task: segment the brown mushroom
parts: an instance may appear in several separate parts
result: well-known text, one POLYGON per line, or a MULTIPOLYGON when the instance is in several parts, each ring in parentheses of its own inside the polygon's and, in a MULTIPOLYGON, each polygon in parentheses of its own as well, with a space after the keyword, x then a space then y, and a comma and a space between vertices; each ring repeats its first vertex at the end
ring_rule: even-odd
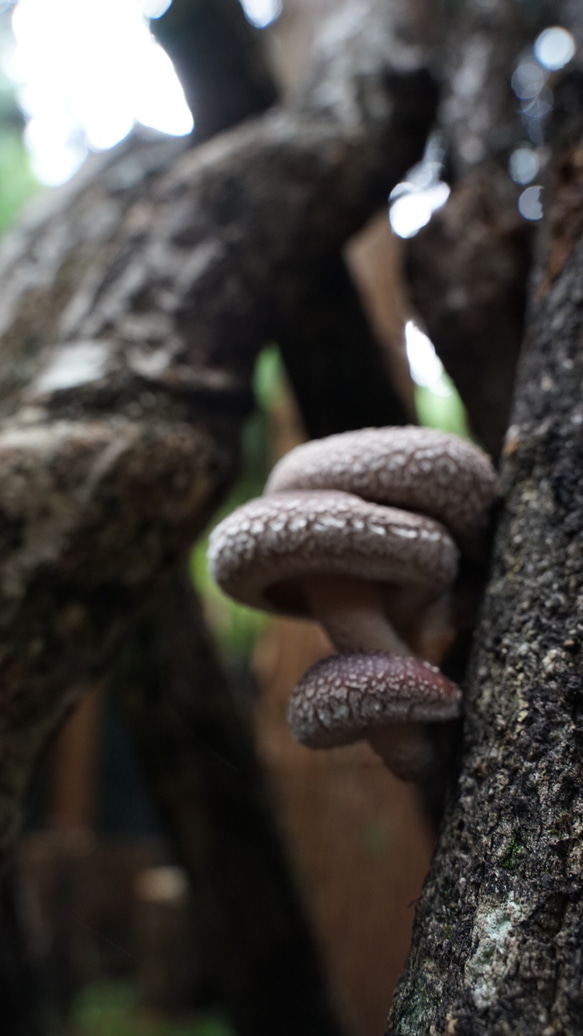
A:
MULTIPOLYGON (((473 445, 432 429, 407 428, 365 429, 298 446, 274 468, 263 497, 249 502, 221 523, 210 537, 209 558, 213 575, 226 593, 249 605, 290 615, 315 617, 322 623, 339 651, 351 653, 327 660, 316 668, 316 683, 344 689, 345 703, 356 699, 359 678, 372 694, 370 708, 384 716, 383 733, 367 727, 367 737, 396 773, 416 777, 430 768, 431 750, 421 724, 458 715, 460 691, 435 669, 407 656, 426 643, 407 623, 412 609, 439 619, 458 567, 458 551, 450 531, 464 551, 480 556, 489 510, 497 491, 496 475, 487 457, 473 445), (395 724, 399 723, 402 746, 398 751, 395 724), (402 656, 393 660, 385 652, 402 656)), ((292 714, 316 692, 311 669, 293 694, 292 714)), ((322 701, 313 716, 331 715, 322 701)), ((299 711, 306 716, 310 710, 306 704, 299 711)))
POLYGON ((313 616, 322 623, 338 650, 385 650, 407 655, 410 651, 395 631, 387 617, 382 589, 414 595, 421 607, 442 596, 455 577, 459 552, 444 527, 432 519, 365 501, 355 495, 338 491, 306 491, 272 494, 248 502, 223 521, 211 534, 208 556, 213 577, 227 594, 252 607, 303 617, 313 616))
POLYGON ((407 426, 403 427, 369 428, 335 435, 303 444, 293 449, 276 464, 265 486, 265 494, 291 490, 334 489, 357 494, 364 499, 429 515, 443 523, 465 552, 475 553, 479 550, 491 507, 497 493, 497 475, 487 455, 471 443, 457 436, 434 429, 407 426))
POLYGON ((294 737, 303 745, 313 748, 328 748, 348 744, 364 737, 397 777, 419 782, 428 776, 436 764, 433 746, 425 734, 424 724, 458 718, 461 710, 461 691, 437 669, 417 659, 379 652, 334 655, 315 664, 306 672, 293 690, 288 709, 288 718, 294 737))

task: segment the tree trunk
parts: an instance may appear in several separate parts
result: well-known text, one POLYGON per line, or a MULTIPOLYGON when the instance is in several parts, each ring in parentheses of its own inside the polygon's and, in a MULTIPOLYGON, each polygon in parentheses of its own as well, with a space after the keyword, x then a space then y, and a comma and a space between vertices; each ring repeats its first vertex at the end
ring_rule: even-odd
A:
POLYGON ((166 577, 158 588, 117 668, 115 692, 131 728, 144 769, 175 848, 190 877, 199 934, 204 950, 204 971, 240 1036, 267 1036, 276 1024, 280 1036, 338 1036, 340 1029, 329 1008, 312 941, 286 859, 263 774, 253 748, 250 728, 235 708, 233 696, 219 670, 203 628, 200 607, 186 573, 166 577))
POLYGON ((566 115, 557 132, 554 169, 546 203, 547 215, 531 292, 527 333, 519 370, 511 427, 506 438, 503 478, 505 506, 496 541, 492 571, 467 682, 466 739, 462 773, 457 795, 446 817, 434 863, 419 904, 412 951, 389 1018, 390 1036, 423 1036, 435 1033, 459 1036, 575 1036, 583 1030, 583 755, 583 685, 580 656, 583 643, 583 484, 583 407, 580 396, 583 379, 583 194, 581 122, 583 79, 578 71, 565 78, 558 106, 566 115))

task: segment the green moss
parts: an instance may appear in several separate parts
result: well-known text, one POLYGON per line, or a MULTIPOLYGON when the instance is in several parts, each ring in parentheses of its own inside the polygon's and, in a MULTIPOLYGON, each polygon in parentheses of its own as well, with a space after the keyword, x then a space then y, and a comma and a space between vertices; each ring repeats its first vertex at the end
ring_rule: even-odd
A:
POLYGON ((513 870, 518 861, 525 851, 523 846, 517 837, 513 837, 507 847, 501 863, 502 868, 506 870, 513 870))

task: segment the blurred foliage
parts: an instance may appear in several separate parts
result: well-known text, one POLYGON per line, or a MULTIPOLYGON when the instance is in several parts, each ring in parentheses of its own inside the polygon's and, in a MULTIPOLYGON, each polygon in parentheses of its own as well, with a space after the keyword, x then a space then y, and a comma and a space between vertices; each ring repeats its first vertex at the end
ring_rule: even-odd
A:
POLYGON ((0 89, 0 235, 4 232, 15 220, 27 199, 38 190, 39 186, 31 171, 27 154, 23 144, 21 132, 5 125, 2 116, 2 93, 0 89))
POLYGON ((435 392, 424 386, 415 386, 415 400, 419 423, 425 426, 456 434, 470 440, 472 436, 468 424, 465 408, 452 380, 444 373, 439 383, 443 391, 435 392))
POLYGON ((222 1017, 215 1013, 206 1013, 178 1021, 156 1018, 138 1007, 135 991, 127 983, 105 982, 95 984, 83 990, 74 1003, 70 1018, 70 1036, 235 1036, 234 1032, 222 1017))
MULTIPOLYGON (((269 444, 271 437, 270 416, 277 408, 284 392, 285 377, 279 351, 276 345, 270 344, 261 351, 255 366, 253 386, 257 407, 244 426, 242 439, 241 475, 223 506, 214 517, 213 526, 246 501, 261 494, 270 465, 269 444)), ((206 535, 197 542, 191 556, 191 570, 194 582, 204 604, 206 616, 227 661, 235 665, 241 664, 249 657, 257 634, 265 627, 267 616, 262 612, 237 604, 221 592, 210 575, 206 557, 209 529, 206 535)))
POLYGON ((4 72, 2 63, 13 40, 8 21, 8 11, 0 12, 0 235, 15 221, 25 201, 40 189, 40 185, 32 173, 28 156, 23 139, 23 119, 15 98, 14 86, 4 72))

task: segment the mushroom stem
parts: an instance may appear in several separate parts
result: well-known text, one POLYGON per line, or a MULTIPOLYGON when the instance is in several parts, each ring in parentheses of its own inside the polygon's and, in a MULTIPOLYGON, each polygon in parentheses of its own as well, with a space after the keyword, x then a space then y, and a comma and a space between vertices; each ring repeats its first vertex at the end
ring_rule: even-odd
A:
MULTIPOLYGON (((401 656, 411 656, 411 649, 399 636, 387 617, 381 593, 375 584, 360 578, 334 575, 304 576, 302 583, 310 611, 323 626, 337 649, 342 652, 382 651, 401 656)), ((399 779, 419 781, 431 771, 435 762, 433 748, 424 724, 411 721, 386 724, 382 729, 369 731, 366 738, 375 752, 399 779)))
POLYGON ((410 722, 389 723, 382 728, 372 729, 367 732, 366 739, 372 748, 396 777, 405 781, 413 781, 418 783, 431 774, 437 761, 433 745, 427 734, 426 725, 419 722, 409 721, 410 722))
POLYGON ((337 650, 341 652, 370 651, 380 650, 399 655, 411 655, 411 651, 394 629, 387 617, 381 593, 375 584, 357 577, 319 574, 303 576, 302 584, 310 612, 323 626, 337 650))

